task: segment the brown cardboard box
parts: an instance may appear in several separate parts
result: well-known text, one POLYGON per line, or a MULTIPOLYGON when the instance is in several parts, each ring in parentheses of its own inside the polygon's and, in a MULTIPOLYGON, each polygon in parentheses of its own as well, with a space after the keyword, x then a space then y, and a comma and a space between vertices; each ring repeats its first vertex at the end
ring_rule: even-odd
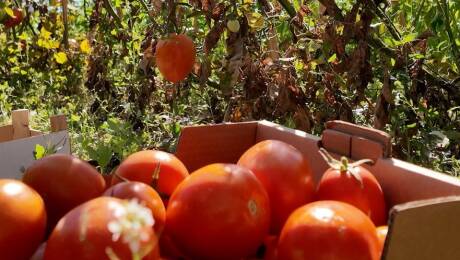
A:
POLYGON ((338 121, 329 122, 321 138, 265 121, 244 123, 189 127, 183 129, 179 142, 176 154, 185 164, 192 171, 211 163, 235 163, 244 151, 259 141, 270 139, 282 140, 293 145, 305 154, 313 168, 316 182, 320 179, 323 172, 327 169, 327 165, 318 152, 319 147, 323 147, 338 156, 344 155, 353 159, 372 158, 376 163, 369 167, 381 184, 386 196, 387 203, 392 207, 389 224, 389 231, 382 259, 387 260, 460 260, 460 184, 460 180, 411 164, 391 158, 391 139, 386 133, 338 121))
POLYGON ((0 178, 22 179, 22 170, 28 167, 34 161, 34 157, 33 153, 37 144, 47 147, 55 146, 60 148, 58 153, 63 153, 70 154, 71 151, 69 135, 67 131, 67 126, 65 117, 61 115, 50 117, 51 127, 51 133, 46 134, 29 128, 29 110, 17 110, 12 112, 12 125, 0 126, 0 178))

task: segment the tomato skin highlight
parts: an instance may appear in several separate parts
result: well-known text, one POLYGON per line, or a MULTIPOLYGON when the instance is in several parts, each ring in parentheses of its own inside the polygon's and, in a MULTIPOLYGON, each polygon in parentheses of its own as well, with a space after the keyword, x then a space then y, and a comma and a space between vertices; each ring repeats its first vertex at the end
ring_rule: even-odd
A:
POLYGON ((370 217, 376 226, 385 225, 387 221, 387 213, 386 204, 383 191, 375 176, 365 168, 361 166, 356 167, 358 173, 362 179, 362 185, 357 179, 352 176, 332 168, 327 170, 318 184, 317 195, 317 200, 333 200, 345 202, 358 208, 370 217))
MULTIPOLYGON (((151 150, 145 150, 130 155, 122 162, 116 170, 115 174, 112 178, 112 185, 125 181, 122 178, 132 181, 141 182, 151 186, 162 196, 170 196, 176 188, 189 174, 188 170, 185 166, 177 157, 172 154, 161 151, 151 150), (156 183, 154 183, 153 176, 159 166, 159 174, 156 183)), ((168 198, 163 198, 164 203, 168 198)))
POLYGON ((357 208, 346 203, 334 201, 320 201, 308 204, 298 209, 290 216, 282 230, 278 246, 278 255, 279 259, 287 260, 296 259, 319 260, 328 260, 332 259, 343 260, 378 260, 380 255, 377 235, 375 226, 369 218, 357 208))
POLYGON ((379 246, 381 255, 383 252, 384 246, 386 239, 388 231, 388 226, 386 225, 378 227, 377 228, 377 236, 379 240, 379 246))
POLYGON ((311 168, 307 160, 300 151, 288 144, 280 141, 272 140, 268 140, 259 143, 247 150, 239 159, 238 164, 251 170, 262 184, 266 190, 270 198, 271 218, 271 224, 270 233, 274 235, 278 235, 289 215, 297 208, 314 200, 315 187, 311 168))
POLYGON ((41 195, 45 202, 48 219, 47 227, 48 231, 52 230, 61 217, 75 207, 87 201, 100 196, 104 192, 106 184, 104 179, 98 171, 88 163, 70 155, 60 154, 55 154, 43 158, 33 163, 26 171, 22 180, 33 188, 41 195))
POLYGON ((6 259, 29 260, 45 237, 46 223, 46 213, 44 201, 37 192, 30 187, 20 181, 7 179, 0 179, 0 245, 1 259, 6 259))
POLYGON ((164 78, 174 83, 178 82, 185 79, 187 75, 191 72, 195 63, 196 55, 196 51, 195 46, 191 38, 184 34, 172 34, 166 39, 161 40, 157 43, 155 56, 157 66, 164 78))
MULTIPOLYGON (((64 216, 58 223, 48 240, 45 250, 44 260, 57 260, 68 259, 91 260, 97 259, 104 260, 109 260, 109 254, 107 250, 111 251, 120 259, 132 260, 132 252, 128 243, 123 239, 123 235, 115 239, 113 234, 108 225, 120 219, 121 213, 125 207, 124 205, 125 201, 116 198, 106 197, 99 197, 83 204, 75 208, 64 216)), ((160 259, 158 245, 158 239, 153 230, 152 226, 145 225, 138 231, 144 233, 144 241, 139 243, 139 248, 149 248, 150 250, 143 260, 156 260, 160 259)))
POLYGON ((161 234, 165 226, 166 210, 161 198, 155 190, 151 187, 143 183, 139 182, 123 182, 125 183, 120 183, 113 186, 104 192, 103 196, 115 197, 115 198, 131 200, 132 199, 136 199, 142 204, 150 209, 152 213, 153 217, 155 221, 154 228, 155 232, 159 235, 161 234))
POLYGON ((241 259, 250 255, 254 255, 268 233, 270 220, 269 200, 264 188, 251 171, 240 166, 229 164, 213 164, 204 167, 194 172, 181 183, 171 197, 167 211, 166 226, 166 232, 170 237, 174 244, 183 254, 192 259, 241 259))

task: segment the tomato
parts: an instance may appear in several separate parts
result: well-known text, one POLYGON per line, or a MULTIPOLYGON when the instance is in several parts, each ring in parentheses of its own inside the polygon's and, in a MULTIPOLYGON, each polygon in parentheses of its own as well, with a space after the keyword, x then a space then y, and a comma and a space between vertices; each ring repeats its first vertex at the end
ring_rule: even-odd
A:
POLYGON ((143 183, 137 182, 125 182, 123 183, 119 183, 105 191, 104 195, 121 199, 136 199, 142 204, 151 210, 154 220, 155 220, 154 229, 157 234, 161 234, 163 230, 165 223, 166 211, 161 198, 155 190, 149 186, 143 183))
POLYGON ((10 17, 9 15, 3 23, 6 29, 14 27, 18 25, 23 21, 24 17, 23 10, 19 8, 15 8, 11 9, 13 10, 14 17, 10 17))
POLYGON ((254 175, 246 168, 230 164, 213 164, 197 170, 184 180, 177 188, 170 200, 170 204, 167 209, 166 232, 180 251, 187 256, 193 259, 240 259, 255 254, 259 246, 268 233, 270 212, 268 197, 263 187, 254 175))
POLYGON ((173 192, 179 183, 183 181, 189 174, 187 169, 183 163, 176 157, 172 154, 160 151, 152 150, 147 150, 135 153, 127 157, 120 165, 115 172, 115 174, 112 178, 112 185, 123 182, 123 179, 141 182, 152 186, 162 197, 165 201, 173 192))
POLYGON ((196 57, 196 50, 193 41, 187 36, 183 34, 171 34, 168 38, 159 41, 156 47, 156 63, 162 75, 169 81, 176 83, 186 78, 187 75, 192 71, 196 57))
POLYGON ((46 219, 46 214, 44 202, 38 193, 34 190, 20 181, 5 179, 0 179, 0 259, 7 259, 28 260, 33 254, 45 237, 46 219))
POLYGON ((377 236, 379 240, 379 244, 380 252, 382 253, 384 248, 385 242, 387 236, 388 230, 388 226, 386 225, 382 226, 377 227, 377 236))
POLYGON ((265 249, 264 260, 276 260, 278 259, 277 255, 277 251, 278 237, 274 236, 269 236, 265 238, 264 243, 265 249))
POLYGON ((357 164, 349 164, 347 158, 342 158, 341 162, 335 161, 331 156, 328 160, 331 166, 325 173, 319 183, 317 191, 317 200, 335 200, 348 203, 360 209, 371 218, 376 226, 382 225, 386 224, 387 218, 386 205, 383 191, 380 185, 372 173, 365 168, 359 165, 361 162, 357 164))
POLYGON ((101 195, 105 189, 105 182, 103 178, 96 169, 86 162, 72 156, 63 154, 55 154, 43 158, 33 163, 26 171, 23 177, 23 181, 34 189, 44 198, 48 219, 48 231, 51 231, 62 216, 75 207, 83 203, 101 195))
POLYGON ((35 252, 30 259, 31 260, 43 260, 44 256, 44 254, 46 246, 46 242, 45 242, 41 244, 35 252))
POLYGON ((379 260, 379 248, 375 225, 372 222, 365 214, 355 207, 345 203, 336 201, 318 201, 306 205, 294 211, 287 221, 281 232, 278 247, 278 257, 283 260, 298 259, 331 260, 329 259, 346 260, 379 260))
POLYGON ((182 259, 184 258, 183 254, 182 254, 174 243, 170 236, 165 232, 163 232, 159 240, 160 250, 162 258, 169 259, 182 259))
POLYGON ((271 234, 278 235, 281 229, 289 215, 297 208, 312 201, 314 197, 314 187, 312 171, 307 160, 300 151, 288 144, 280 141, 272 140, 268 140, 259 143, 247 150, 239 159, 238 164, 252 170, 258 179, 263 185, 268 193, 270 199, 271 215, 271 234))
POLYGON ((75 208, 68 213, 60 220, 50 236, 46 246, 44 260, 51 260, 74 259, 85 260, 124 259, 142 259, 147 260, 159 259, 158 240, 153 230, 154 220, 150 210, 134 201, 121 200, 116 198, 106 197, 100 197, 87 202, 75 208), (136 258, 134 256, 140 256, 136 258))

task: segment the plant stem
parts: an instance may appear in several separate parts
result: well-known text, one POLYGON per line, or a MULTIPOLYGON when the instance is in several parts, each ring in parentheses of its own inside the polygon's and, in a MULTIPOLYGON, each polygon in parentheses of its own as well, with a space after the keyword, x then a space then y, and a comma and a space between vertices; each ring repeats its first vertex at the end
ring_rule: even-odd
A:
POLYGON ((110 0, 104 0, 104 4, 108 12, 114 19, 118 26, 122 28, 123 27, 121 19, 114 10, 112 4, 111 5, 110 0))
POLYGON ((422 0, 422 1, 418 9, 417 8, 417 12, 414 18, 413 24, 416 28, 417 27, 421 13, 426 1, 427 0, 422 0))
POLYGON ((460 70, 460 52, 455 40, 455 39, 451 26, 450 21, 450 17, 449 6, 447 2, 447 0, 436 0, 438 5, 438 6, 443 13, 445 17, 445 23, 446 29, 449 39, 451 43, 452 54, 453 54, 456 65, 458 70, 460 70))
POLYGON ((65 46, 67 50, 69 46, 68 38, 68 0, 64 0, 62 1, 62 5, 63 11, 62 16, 64 28, 63 39, 64 46, 65 46))
POLYGON ((297 15, 297 13, 295 9, 291 3, 290 3, 286 0, 277 0, 286 11, 292 19, 293 18, 297 15))

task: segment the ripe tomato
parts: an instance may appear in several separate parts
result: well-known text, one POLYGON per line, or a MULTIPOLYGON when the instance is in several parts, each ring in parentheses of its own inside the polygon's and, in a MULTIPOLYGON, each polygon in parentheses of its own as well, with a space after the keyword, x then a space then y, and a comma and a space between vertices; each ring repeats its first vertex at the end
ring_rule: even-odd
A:
POLYGON ((35 162, 27 169, 23 178, 24 183, 28 184, 33 188, 44 198, 48 219, 48 231, 51 231, 60 218, 73 208, 85 202, 101 195, 105 189, 105 182, 103 178, 96 169, 87 163, 79 159, 69 155, 59 154, 55 154, 43 158, 35 162))
POLYGON ((122 182, 124 179, 141 182, 152 186, 160 195, 165 201, 173 192, 179 183, 183 181, 189 174, 187 169, 183 163, 176 157, 172 154, 160 151, 152 150, 145 151, 141 151, 128 156, 120 165, 115 172, 115 174, 112 178, 112 185, 122 182))
POLYGON ((0 180, 0 251, 1 259, 10 259, 25 260, 30 258, 43 240, 45 236, 46 218, 45 204, 39 194, 34 190, 20 181, 5 179, 0 180))
POLYGON ((196 57, 196 50, 193 41, 187 36, 183 34, 172 34, 166 39, 160 40, 156 47, 156 63, 160 71, 164 78, 174 83, 176 83, 184 79, 192 71, 196 57))
POLYGON ((264 243, 265 249, 264 260, 276 260, 278 259, 277 255, 277 251, 278 237, 274 236, 268 236, 267 238, 266 236, 264 243))
POLYGON ((326 260, 334 259, 347 260, 379 260, 379 252, 378 239, 376 233, 376 228, 370 219, 358 209, 346 203, 334 201, 318 201, 304 206, 294 211, 287 221, 281 233, 278 246, 278 253, 279 259, 287 260, 294 259, 303 259, 326 260))
POLYGON ((166 211, 161 198, 155 190, 149 186, 143 183, 137 182, 123 182, 125 183, 120 183, 113 186, 104 192, 105 196, 115 197, 121 199, 136 199, 142 204, 151 210, 153 217, 155 221, 154 228, 155 232, 159 235, 162 233, 165 223, 166 211))
POLYGON ((18 25, 23 21, 24 17, 23 10, 19 8, 13 8, 13 12, 15 17, 10 17, 9 15, 3 23, 6 29, 14 27, 18 25))
POLYGON ((41 244, 35 252, 30 259, 31 260, 43 260, 44 258, 44 254, 46 246, 46 242, 45 242, 41 244))
POLYGON ((382 253, 383 251, 386 238, 388 231, 388 227, 389 226, 385 225, 377 228, 377 236, 379 240, 379 244, 380 252, 382 253))
POLYGON ((181 252, 192 259, 240 259, 254 254, 262 243, 269 230, 269 221, 270 213, 268 197, 263 187, 254 175, 247 169, 240 166, 228 164, 213 164, 197 170, 184 180, 177 188, 170 200, 170 204, 167 209, 166 232, 181 252))
POLYGON ((335 161, 331 156, 328 160, 332 167, 326 171, 318 185, 317 194, 317 200, 335 200, 348 203, 360 209, 371 218, 375 225, 377 226, 386 224, 387 218, 386 205, 383 191, 380 185, 372 173, 365 168, 355 164, 349 164, 346 158, 342 158, 341 162, 335 161))
POLYGON ((75 208, 65 215, 59 222, 49 238, 45 251, 44 260, 51 260, 74 259, 84 260, 105 259, 134 259, 155 260, 159 259, 158 240, 153 230, 154 221, 149 209, 133 201, 121 200, 116 198, 104 197, 100 197, 87 202, 75 208), (140 258, 134 258, 135 255, 140 258))
POLYGON ((297 208, 312 201, 314 196, 314 186, 312 172, 308 162, 301 152, 294 147, 284 142, 272 140, 268 140, 259 143, 247 150, 238 161, 238 164, 252 170, 255 175, 265 188, 270 198, 271 218, 271 234, 279 234, 281 229, 289 215, 297 208))

